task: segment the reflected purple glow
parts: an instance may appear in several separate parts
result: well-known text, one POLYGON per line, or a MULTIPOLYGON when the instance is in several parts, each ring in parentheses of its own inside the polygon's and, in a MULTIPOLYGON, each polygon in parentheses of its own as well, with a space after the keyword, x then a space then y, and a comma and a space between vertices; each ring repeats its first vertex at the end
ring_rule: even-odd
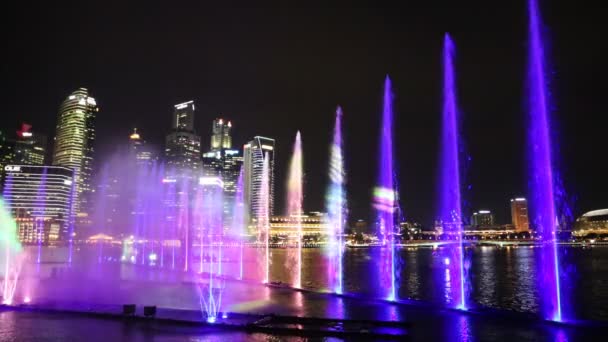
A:
POLYGON ((445 244, 444 261, 446 268, 446 277, 449 281, 446 285, 448 291, 446 300, 448 305, 464 310, 467 309, 465 287, 463 231, 461 204, 461 194, 459 150, 460 146, 458 127, 458 111, 456 101, 454 67, 453 69, 454 46, 453 42, 447 33, 444 38, 443 63, 444 80, 443 87, 443 101, 441 150, 440 209, 439 216, 442 223, 444 233, 453 243, 445 244))
POLYGON ((529 59, 528 63, 529 111, 529 133, 528 149, 530 166, 529 173, 529 178, 533 212, 532 216, 537 232, 541 237, 543 243, 541 257, 539 261, 540 275, 539 284, 543 289, 541 293, 541 314, 547 319, 561 322, 562 318, 560 291, 559 268, 556 241, 556 212, 555 207, 553 163, 551 148, 549 105, 544 49, 541 34, 542 22, 536 0, 529 0, 529 59))
POLYGON ((395 243, 394 239, 395 233, 396 191, 393 158, 393 134, 392 130, 393 120, 393 97, 390 78, 387 76, 385 80, 383 102, 383 111, 380 136, 380 155, 378 167, 378 182, 374 192, 374 206, 377 212, 377 233, 380 239, 384 249, 388 249, 389 253, 382 252, 380 258, 381 258, 380 281, 381 288, 386 290, 383 297, 389 300, 396 300, 398 280, 395 279, 396 275, 395 264, 395 243))

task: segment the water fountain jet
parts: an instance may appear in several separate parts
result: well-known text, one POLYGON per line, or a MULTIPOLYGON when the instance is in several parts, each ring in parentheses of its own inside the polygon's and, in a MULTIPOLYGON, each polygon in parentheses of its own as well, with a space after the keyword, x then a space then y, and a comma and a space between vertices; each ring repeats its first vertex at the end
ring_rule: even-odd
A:
POLYGON ((374 205, 377 215, 377 232, 382 244, 383 252, 380 256, 380 284, 384 292, 383 297, 388 300, 393 301, 397 299, 398 284, 395 251, 395 215, 397 211, 397 193, 395 179, 393 140, 393 98, 391 80, 387 75, 384 85, 383 108, 380 137, 380 155, 378 169, 378 182, 374 192, 374 205))
POLYGON ((296 136, 289 174, 288 183, 288 217, 294 220, 296 224, 295 239, 296 249, 290 248, 288 251, 287 266, 292 272, 292 286, 296 288, 301 288, 302 251, 302 217, 303 213, 302 209, 303 193, 303 171, 302 158, 301 135, 298 130, 296 136))
POLYGON ((461 203, 460 152, 459 123, 453 62, 455 50, 454 43, 447 32, 444 37, 443 60, 443 102, 442 121, 440 198, 440 219, 444 233, 452 242, 444 246, 444 262, 446 269, 446 279, 450 279, 449 284, 455 284, 455 286, 446 286, 448 305, 463 310, 467 310, 464 261, 463 228, 461 203))
POLYGON ((531 205, 533 222, 542 241, 541 252, 538 265, 540 273, 539 284, 543 289, 541 293, 541 313, 545 319, 556 321, 562 321, 562 314, 559 273, 559 263, 557 251, 557 235, 556 214, 554 167, 551 148, 549 92, 547 88, 547 81, 545 55, 541 31, 542 21, 536 0, 528 0, 529 20, 528 90, 529 94, 528 112, 529 120, 528 142, 529 166, 529 180, 532 201, 531 205))
POLYGON ((329 184, 326 197, 326 205, 330 223, 328 232, 329 242, 326 252, 329 258, 328 266, 329 280, 329 286, 332 291, 339 294, 343 294, 343 261, 344 245, 343 241, 344 227, 346 220, 345 210, 346 212, 345 179, 342 138, 342 110, 339 106, 336 111, 336 115, 333 140, 330 150, 329 175, 329 184))

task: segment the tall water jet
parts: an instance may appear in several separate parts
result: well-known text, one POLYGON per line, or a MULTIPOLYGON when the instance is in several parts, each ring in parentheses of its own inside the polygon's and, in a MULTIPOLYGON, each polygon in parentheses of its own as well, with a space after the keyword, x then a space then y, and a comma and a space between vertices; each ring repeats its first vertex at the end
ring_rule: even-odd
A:
POLYGON ((443 263, 446 268, 446 300, 449 305, 463 310, 467 308, 465 290, 463 229, 461 202, 460 163, 459 154, 460 146, 458 122, 458 111, 456 98, 455 81, 453 62, 455 48, 451 37, 446 33, 444 38, 443 59, 443 98, 442 121, 440 177, 440 200, 439 217, 442 224, 444 235, 449 241, 443 249, 443 263))
POLYGON ((330 289, 334 292, 339 294, 343 294, 343 266, 342 262, 344 249, 343 237, 346 218, 345 177, 342 137, 342 110, 339 106, 336 111, 336 115, 333 138, 332 144, 330 148, 329 173, 329 184, 326 197, 326 206, 330 222, 328 235, 329 241, 326 252, 329 258, 328 267, 328 276, 330 289))
POLYGON ((197 201, 195 201, 195 213, 194 228, 199 235, 200 239, 200 260, 201 264, 200 269, 201 276, 203 273, 203 262, 208 265, 207 281, 206 288, 199 286, 199 299, 206 314, 207 322, 213 322, 216 320, 221 307, 222 300, 222 296, 225 284, 222 278, 223 248, 223 199, 222 199, 224 183, 219 177, 201 177, 199 183, 197 201), (206 250, 206 259, 203 255, 204 250, 206 250), (203 250, 203 246, 208 247, 203 250))
POLYGON ((4 258, 2 265, 2 304, 11 305, 13 301, 16 290, 22 263, 21 253, 21 246, 18 239, 17 232, 17 226, 15 221, 11 216, 2 199, 0 199, 0 245, 3 251, 0 257, 4 258))
POLYGON ((543 42, 541 34, 542 22, 536 0, 529 0, 528 4, 529 18, 528 90, 528 105, 529 127, 528 135, 529 181, 531 196, 532 221, 542 241, 541 255, 538 261, 539 271, 539 286, 542 286, 541 297, 541 313, 547 320, 562 321, 562 313, 560 290, 559 267, 556 240, 556 208, 554 192, 555 188, 554 169, 550 131, 550 107, 543 42))
POLYGON ((383 253, 380 254, 380 284, 383 297, 389 300, 395 300, 397 296, 397 288, 398 284, 395 255, 395 218, 397 203, 397 193, 395 185, 395 172, 393 160, 394 155, 393 146, 393 97, 390 78, 387 76, 384 83, 383 110, 380 135, 380 140, 378 172, 378 182, 374 191, 374 206, 376 210, 377 217, 376 221, 377 227, 377 233, 382 244, 383 253))
POLYGON ((261 188, 259 194, 259 201, 260 205, 258 209, 257 227, 258 233, 258 245, 262 246, 261 250, 263 251, 262 261, 260 264, 263 268, 262 273, 263 283, 265 284, 269 283, 270 259, 269 243, 270 235, 270 220, 269 216, 270 207, 269 196, 270 192, 269 173, 269 157, 267 153, 265 153, 262 171, 261 188))
POLYGON ((238 279, 243 279, 243 257, 244 239, 247 234, 246 211, 244 193, 244 168, 240 168, 236 189, 236 195, 234 200, 233 221, 233 234, 237 239, 239 246, 239 264, 238 279))
POLYGON ((303 181, 303 170, 302 159, 301 136, 298 130, 295 140, 293 153, 291 161, 288 182, 288 217, 293 218, 296 225, 296 230, 291 236, 295 241, 295 248, 288 249, 287 268, 292 271, 292 287, 301 288, 302 253, 301 248, 303 236, 301 219, 302 221, 303 181))

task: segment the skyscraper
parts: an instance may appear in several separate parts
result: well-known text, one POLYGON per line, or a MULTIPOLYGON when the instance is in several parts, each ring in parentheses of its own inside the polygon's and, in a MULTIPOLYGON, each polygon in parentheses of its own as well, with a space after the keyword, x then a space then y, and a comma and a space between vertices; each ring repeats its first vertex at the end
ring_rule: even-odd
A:
POLYGON ((195 106, 193 101, 188 101, 174 106, 174 111, 172 121, 172 127, 171 131, 166 138, 165 155, 167 164, 166 169, 173 177, 192 180, 199 176, 201 169, 201 161, 200 136, 196 135, 194 128, 194 116, 195 106))
POLYGON ((134 158, 137 166, 150 166, 156 161, 157 157, 155 153, 137 131, 137 128, 134 128, 133 133, 129 137, 129 153, 130 157, 134 158))
POLYGON ((275 140, 267 137, 256 136, 249 142, 244 145, 243 159, 244 175, 244 198, 249 214, 249 218, 257 220, 258 213, 260 212, 260 195, 262 183, 262 176, 265 156, 268 156, 269 162, 269 177, 268 182, 269 198, 268 202, 269 210, 269 214, 272 215, 274 208, 274 158, 275 140))
POLYGON ((15 156, 14 153, 14 142, 8 139, 4 132, 0 131, 0 188, 2 188, 4 183, 5 171, 5 166, 14 163, 15 156))
POLYGON ((77 217, 77 223, 83 224, 87 222, 90 209, 90 201, 93 190, 92 181, 92 169, 94 158, 95 126, 95 120, 98 109, 95 98, 89 96, 87 88, 79 88, 67 97, 60 106, 59 110, 52 165, 61 166, 74 170, 75 188, 74 211, 77 217))
POLYGON ((212 136, 211 139, 211 150, 214 151, 222 149, 231 149, 232 147, 231 129, 232 125, 230 121, 226 121, 220 118, 213 120, 212 136))
POLYGON ((237 186, 237 182, 243 161, 240 151, 231 149, 232 143, 231 131, 232 125, 230 121, 220 118, 213 121, 211 140, 211 151, 203 154, 203 175, 206 177, 219 177, 223 183, 223 208, 224 216, 223 220, 225 229, 230 229, 232 225, 234 210, 234 203, 236 196, 237 186))
POLYGON ((72 206, 73 190, 73 169, 64 167, 49 166, 5 165, 6 181, 3 193, 7 206, 17 223, 19 240, 24 243, 51 243, 68 236, 69 227, 73 220, 72 206))
POLYGON ((488 210, 480 210, 476 212, 475 211, 471 218, 471 225, 479 227, 484 226, 493 226, 494 224, 494 217, 492 213, 488 210))
POLYGON ((44 165, 45 161, 47 141, 47 137, 44 135, 38 134, 31 131, 32 126, 23 122, 21 130, 17 131, 17 138, 15 141, 15 148, 14 146, 15 158, 14 163, 24 165, 44 165))
POLYGON ((514 227, 516 232, 525 232, 529 231, 529 226, 528 209, 527 200, 524 198, 516 198, 510 200, 511 210, 511 215, 512 223, 514 227))

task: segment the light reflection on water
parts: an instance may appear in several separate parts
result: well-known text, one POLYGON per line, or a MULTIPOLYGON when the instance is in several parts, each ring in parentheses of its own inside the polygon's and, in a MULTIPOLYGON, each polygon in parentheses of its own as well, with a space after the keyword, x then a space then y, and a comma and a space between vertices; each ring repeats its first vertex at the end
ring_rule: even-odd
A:
MULTIPOLYGON (((534 263, 539 249, 524 247, 503 248, 485 246, 473 248, 470 254, 471 297, 474 302, 485 306, 531 312, 537 312, 539 291, 534 263)), ((574 317, 581 318, 608 319, 608 248, 597 247, 590 250, 576 247, 562 247, 570 249, 565 260, 575 271, 568 274, 573 278, 569 283, 572 298, 577 298, 572 309, 574 317)), ((170 288, 189 282, 179 271, 161 270, 158 266, 150 267, 143 265, 120 264, 120 249, 104 248, 103 264, 97 263, 99 249, 93 247, 90 251, 85 248, 75 251, 73 269, 79 272, 79 277, 88 279, 100 286, 112 279, 136 279, 145 283, 122 285, 121 291, 130 288, 136 294, 138 287, 151 287, 155 283, 162 283, 164 287, 170 288)), ((446 284, 450 285, 451 277, 438 253, 429 248, 417 248, 399 250, 405 266, 401 271, 400 298, 409 298, 440 303, 444 302, 446 284)), ((346 249, 344 264, 345 275, 344 279, 345 291, 373 296, 379 283, 368 270, 376 265, 371 256, 373 252, 368 249, 346 249)), ((55 248, 43 248, 41 258, 43 263, 23 270, 24 276, 31 278, 46 278, 59 276, 67 272, 64 261, 67 257, 67 249, 55 248)), ((320 249, 303 249, 303 260, 302 283, 308 288, 323 290, 328 287, 325 269, 325 260, 320 249)), ((272 249, 271 280, 289 283, 292 275, 283 268, 287 255, 287 249, 272 249)), ((261 286, 259 290, 227 293, 227 305, 237 305, 241 302, 249 303, 272 297, 269 293, 264 294, 261 286)), ((300 293, 294 296, 278 296, 270 299, 279 307, 286 299, 297 307, 305 307, 300 293)), ((245 264, 245 278, 252 282, 259 278, 256 261, 248 259, 245 264)), ((180 307, 183 303, 173 304, 177 300, 188 302, 188 293, 174 298, 164 298, 160 301, 174 307, 180 307)), ((71 296, 69 285, 59 284, 55 292, 58 299, 71 296)), ((29 292, 43 292, 31 281, 24 281, 21 286, 29 292)), ((227 261, 225 269, 228 274, 239 269, 238 263, 227 261)), ((105 295, 101 289, 93 288, 86 294, 91 298, 105 295)), ((345 313, 345 309, 332 302, 333 307, 327 307, 327 311, 345 313)), ((257 251, 245 251, 245 256, 255 256, 257 251)), ((37 255, 37 247, 28 251, 37 255)), ((114 294, 108 292, 107 297, 111 299, 114 294)))

